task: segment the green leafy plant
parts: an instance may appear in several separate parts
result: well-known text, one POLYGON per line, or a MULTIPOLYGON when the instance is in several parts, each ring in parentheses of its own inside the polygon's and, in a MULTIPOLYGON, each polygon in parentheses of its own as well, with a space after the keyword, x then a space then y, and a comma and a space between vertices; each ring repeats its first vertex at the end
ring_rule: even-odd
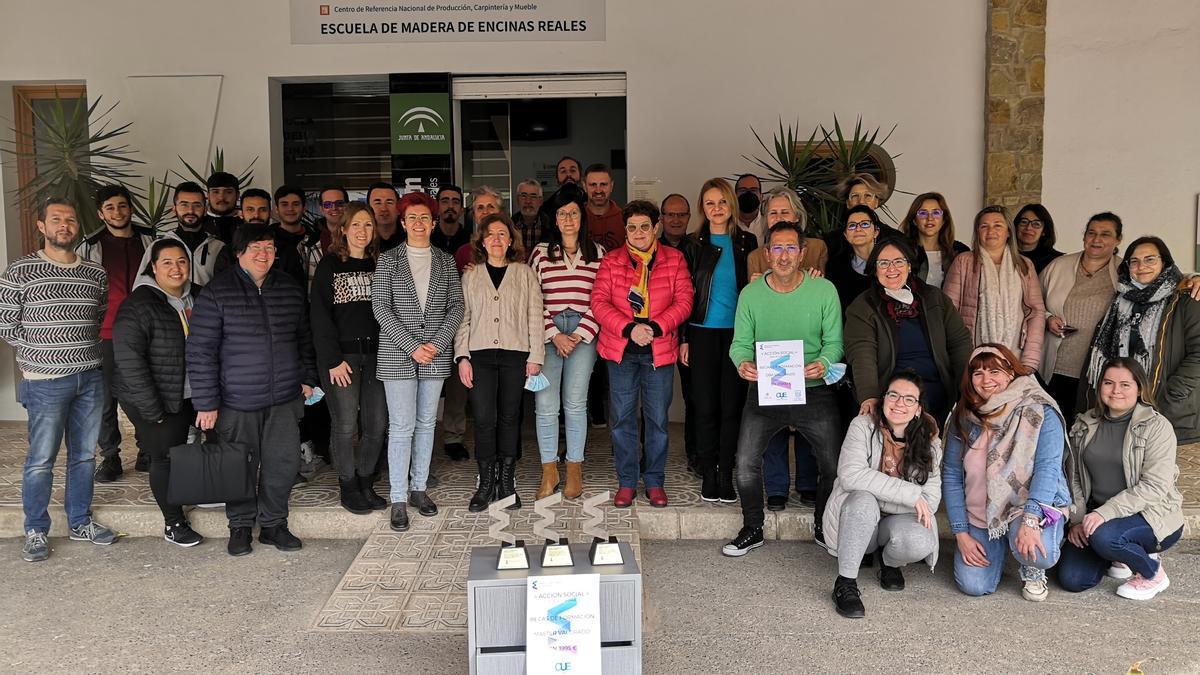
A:
POLYGON ((102 96, 86 107, 81 101, 75 106, 66 105, 56 89, 53 107, 46 111, 27 103, 34 119, 33 132, 12 127, 16 140, 0 150, 15 159, 36 162, 37 177, 12 191, 23 206, 35 208, 47 199, 55 197, 70 199, 77 205, 82 230, 85 237, 103 228, 94 203, 94 196, 98 188, 104 185, 118 183, 123 185, 136 176, 131 170, 142 161, 133 157, 134 150, 122 142, 132 123, 117 125, 112 121, 112 113, 118 104, 101 109, 102 96))
MULTIPOLYGON (((761 176, 765 181, 782 184, 797 192, 808 214, 810 230, 822 233, 837 229, 845 204, 839 194, 839 185, 850 175, 857 172, 865 172, 878 176, 878 155, 872 155, 872 149, 887 142, 895 126, 880 138, 881 129, 865 130, 860 116, 850 133, 846 133, 835 115, 832 130, 820 124, 805 139, 798 130, 799 122, 785 127, 781 119, 770 144, 751 126, 751 131, 766 154, 762 156, 742 156, 765 173, 761 176)), ((885 155, 889 163, 895 156, 885 155)), ((883 211, 890 214, 885 205, 883 211)))
MULTIPOLYGON (((175 171, 171 171, 182 180, 195 181, 201 185, 205 185, 209 176, 214 173, 228 171, 225 164, 225 156, 222 148, 217 147, 212 160, 208 165, 209 171, 204 175, 180 156, 176 156, 185 167, 186 174, 175 171)), ((237 177, 239 190, 243 190, 252 185, 254 176, 253 170, 258 158, 256 155, 246 167, 239 172, 231 172, 237 177)))
POLYGON ((155 230, 157 235, 161 235, 175 219, 171 205, 172 187, 168 182, 169 175, 165 173, 160 180, 150 179, 146 191, 141 194, 134 193, 132 207, 135 221, 155 230))

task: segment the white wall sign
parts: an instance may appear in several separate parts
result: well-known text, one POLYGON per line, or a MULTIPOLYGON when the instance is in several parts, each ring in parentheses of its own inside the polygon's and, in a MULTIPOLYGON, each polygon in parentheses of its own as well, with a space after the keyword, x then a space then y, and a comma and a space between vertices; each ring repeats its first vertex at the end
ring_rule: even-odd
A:
POLYGON ((502 2, 428 2, 424 0, 291 0, 291 44, 538 41, 604 41, 606 26, 606 0, 559 0, 532 2, 510 1, 502 2))
POLYGON ((570 574, 550 576, 529 576, 527 586, 526 673, 530 675, 601 675, 600 625, 599 614, 599 574, 570 574))
POLYGON ((804 340, 785 340, 783 341, 765 341, 756 343, 756 359, 758 391, 758 402, 760 406, 806 404, 806 396, 804 369, 804 340))

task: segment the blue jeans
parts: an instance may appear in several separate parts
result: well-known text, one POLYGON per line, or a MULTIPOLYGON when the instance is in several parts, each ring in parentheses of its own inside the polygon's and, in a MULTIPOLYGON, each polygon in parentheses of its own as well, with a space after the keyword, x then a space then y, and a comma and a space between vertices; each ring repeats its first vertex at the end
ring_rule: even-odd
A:
POLYGON ((967 566, 956 546, 954 562, 954 575, 956 584, 963 593, 973 596, 992 594, 998 587, 1006 558, 1006 549, 1010 551, 1020 565, 1020 576, 1023 581, 1045 579, 1045 570, 1055 565, 1059 557, 1065 519, 1060 519, 1055 525, 1043 527, 1041 539, 1047 554, 1044 558, 1035 550, 1033 558, 1026 558, 1017 553, 1016 540, 1017 534, 1022 525, 1019 519, 1010 524, 1006 537, 989 541, 987 529, 968 524, 968 534, 982 545, 988 562, 986 567, 967 566))
POLYGON ((1138 513, 1131 516, 1106 521, 1097 528, 1089 539, 1087 548, 1080 548, 1068 541, 1063 544, 1061 560, 1057 568, 1060 585, 1067 591, 1078 592, 1092 588, 1102 580, 1111 562, 1121 562, 1135 572, 1148 580, 1158 573, 1159 562, 1149 557, 1149 553, 1158 553, 1174 545, 1182 536, 1182 528, 1167 536, 1161 543, 1157 539, 1153 530, 1142 515, 1138 513))
POLYGON ((413 491, 425 491, 431 459, 438 402, 444 379, 415 379, 387 380, 383 381, 388 409, 388 466, 391 504, 406 503, 409 491, 409 476, 411 471, 413 491))
POLYGON ((99 436, 101 416, 104 407, 105 390, 103 373, 97 368, 79 373, 47 380, 20 380, 18 398, 28 414, 28 429, 29 449, 23 471, 22 499, 25 518, 24 529, 48 532, 51 524, 48 509, 51 496, 53 467, 65 434, 67 451, 65 509, 70 527, 77 527, 90 522, 96 445, 99 436))
POLYGON ((668 412, 673 394, 674 372, 673 364, 654 368, 652 354, 627 354, 623 355, 621 362, 608 362, 610 408, 610 422, 614 461, 620 488, 637 488, 639 476, 639 439, 637 410, 640 396, 642 414, 645 424, 644 444, 645 464, 641 476, 646 488, 663 487, 668 446, 668 412))
MULTIPOLYGON (((560 357, 552 343, 547 342, 542 370, 550 385, 535 395, 536 429, 541 463, 556 462, 559 442, 558 417, 560 402, 564 413, 568 462, 583 462, 588 423, 587 414, 588 389, 597 354, 595 344, 580 341, 566 359, 560 357)), ((569 335, 574 332, 583 315, 569 309, 561 312, 554 317, 554 324, 561 333, 569 335)))
POLYGON ((818 467, 809 445, 801 436, 794 434, 787 428, 777 433, 769 442, 763 458, 763 467, 765 491, 768 496, 788 496, 790 483, 788 450, 789 438, 794 438, 795 470, 795 491, 815 491, 817 487, 818 467))

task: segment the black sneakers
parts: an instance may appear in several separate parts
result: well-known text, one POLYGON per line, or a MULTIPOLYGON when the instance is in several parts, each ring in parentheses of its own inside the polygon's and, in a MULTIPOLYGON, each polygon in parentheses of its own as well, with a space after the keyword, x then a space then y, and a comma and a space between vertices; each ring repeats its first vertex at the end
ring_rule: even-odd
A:
POLYGON ((722 547, 722 554, 731 557, 739 557, 743 556, 751 550, 763 546, 764 542, 763 531, 762 527, 743 527, 732 541, 722 547))
POLYGON ((296 551, 302 549, 302 542, 288 530, 286 523, 273 527, 264 527, 260 529, 259 540, 261 544, 268 545, 272 545, 281 551, 296 551))
POLYGON ((230 537, 227 546, 227 551, 230 556, 240 556, 248 554, 252 552, 252 548, 251 544, 253 536, 251 527, 230 527, 230 537))
POLYGON ((879 562, 880 566, 879 575, 880 585, 883 590, 888 591, 902 591, 905 587, 905 581, 902 572, 900 568, 887 566, 883 561, 882 555, 880 555, 879 562))
POLYGON ((173 524, 166 524, 164 532, 164 538, 166 541, 185 548, 195 546, 203 542, 203 537, 194 531, 186 520, 173 524))
POLYGON ((732 469, 721 468, 719 471, 719 499, 721 503, 736 503, 737 499, 737 494, 735 488, 732 469))
POLYGON ((832 596, 837 613, 846 618, 865 618, 865 609, 861 601, 861 595, 857 585, 856 580, 844 577, 839 575, 835 581, 832 596))
POLYGON ((716 468, 704 470, 702 476, 701 497, 703 501, 710 502, 718 502, 720 498, 719 483, 716 468))

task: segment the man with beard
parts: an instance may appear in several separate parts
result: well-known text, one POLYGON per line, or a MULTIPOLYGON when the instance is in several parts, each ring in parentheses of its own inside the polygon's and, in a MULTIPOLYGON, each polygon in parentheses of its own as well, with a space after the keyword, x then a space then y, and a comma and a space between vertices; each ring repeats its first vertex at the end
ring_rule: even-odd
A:
POLYGON ((470 234, 462 221, 464 210, 462 188, 452 184, 443 184, 437 193, 438 213, 438 225, 432 234, 431 241, 432 245, 453 256, 462 245, 469 242, 470 234))
POLYGON ((517 204, 518 208, 512 215, 512 219, 517 231, 521 235, 524 248, 531 255, 535 246, 544 241, 545 231, 539 211, 543 201, 543 191, 540 183, 535 180, 528 179, 519 183, 517 187, 517 204))
MULTIPOLYGON (((76 250, 79 257, 101 265, 105 270, 108 280, 107 311, 100 329, 100 345, 105 391, 104 408, 102 413, 99 440, 101 462, 96 472, 95 481, 106 483, 115 480, 123 471, 119 454, 121 437, 117 416, 117 400, 111 394, 115 365, 112 339, 113 321, 122 302, 128 295, 140 270, 140 261, 154 240, 154 229, 131 224, 131 198, 127 189, 119 185, 108 185, 99 189, 96 196, 98 215, 106 227, 82 242, 76 250)), ((135 466, 140 471, 149 471, 149 458, 140 451, 135 466)))
POLYGON ((392 184, 384 182, 378 182, 369 186, 367 190, 367 202, 375 215, 375 236, 379 253, 383 253, 397 246, 405 241, 405 232, 403 228, 398 226, 398 215, 399 193, 392 184))
POLYGON ((334 240, 334 234, 341 225, 343 220, 346 206, 350 202, 347 190, 340 186, 327 186, 321 190, 319 206, 322 215, 314 224, 319 234, 322 252, 328 253, 334 240))
POLYGON ((556 182, 559 187, 568 182, 579 184, 581 180, 581 175, 582 165, 576 158, 569 156, 564 156, 558 162, 556 166, 556 182))
POLYGON ((593 241, 602 245, 609 252, 622 247, 625 239, 625 226, 620 205, 611 200, 612 186, 611 171, 605 164, 591 164, 584 173, 583 182, 588 198, 587 206, 588 214, 588 235, 593 241))
POLYGON ((741 229, 755 236, 757 246, 762 246, 766 230, 765 221, 759 212, 759 208, 761 200, 761 182, 758 177, 753 174, 743 174, 736 179, 735 192, 738 202, 738 224, 741 229))
POLYGON ((240 188, 237 177, 227 172, 215 172, 207 179, 207 213, 202 221, 201 225, 227 245, 232 242, 234 234, 243 221, 238 215, 240 188))
POLYGON ((67 458, 64 500, 70 539, 108 546, 116 540, 113 531, 92 519, 94 452, 99 434, 105 393, 99 331, 105 316, 107 276, 102 265, 81 258, 74 252, 79 230, 76 208, 68 199, 50 198, 41 207, 36 225, 45 242, 42 249, 14 261, 0 277, 0 336, 14 348, 17 365, 23 373, 18 398, 26 409, 29 447, 22 476, 21 491, 24 514, 22 559, 31 562, 45 560, 50 552, 47 536, 51 525, 48 509, 51 496, 54 463, 65 435, 67 458))
MULTIPOLYGON (((191 253, 191 281, 199 286, 207 285, 216 273, 216 264, 226 244, 203 227, 205 208, 205 189, 195 182, 186 181, 179 184, 175 189, 173 207, 179 227, 163 236, 181 241, 191 253)), ((148 247, 139 264, 139 269, 144 270, 150 264, 148 247)))

